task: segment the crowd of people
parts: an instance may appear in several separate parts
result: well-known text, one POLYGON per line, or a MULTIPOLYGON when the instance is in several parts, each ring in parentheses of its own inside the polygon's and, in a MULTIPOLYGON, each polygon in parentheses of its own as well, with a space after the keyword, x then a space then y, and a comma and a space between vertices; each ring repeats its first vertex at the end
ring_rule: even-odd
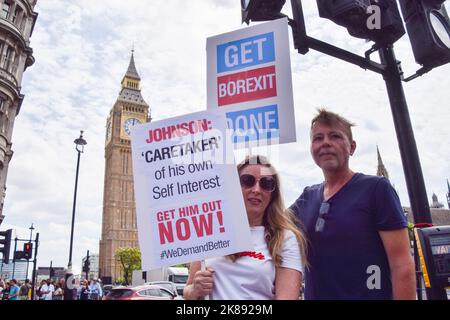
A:
POLYGON ((0 300, 29 300, 31 297, 31 286, 28 279, 22 283, 17 281, 16 279, 11 279, 13 280, 7 281, 0 280, 0 300))
MULTIPOLYGON (((0 280, 0 300, 64 300, 65 281, 63 277, 58 282, 51 279, 43 280, 35 287, 34 294, 34 299, 31 299, 33 293, 31 284, 29 278, 22 282, 18 282, 15 278, 8 281, 0 280)), ((101 300, 103 296, 103 289, 100 281, 96 279, 89 280, 91 281, 83 280, 79 285, 75 285, 74 295, 74 299, 79 300, 101 300)))

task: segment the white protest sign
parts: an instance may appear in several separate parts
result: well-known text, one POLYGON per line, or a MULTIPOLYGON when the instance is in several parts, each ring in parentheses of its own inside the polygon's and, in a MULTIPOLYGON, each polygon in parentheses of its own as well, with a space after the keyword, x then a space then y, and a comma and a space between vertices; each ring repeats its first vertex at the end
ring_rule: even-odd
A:
POLYGON ((134 126, 131 135, 134 183, 138 230, 138 235, 142 258, 142 269, 148 270, 160 267, 199 260, 209 257, 226 255, 251 249, 251 240, 248 221, 230 140, 225 138, 226 130, 225 116, 217 112, 205 111, 160 121, 134 126))
POLYGON ((226 115, 228 127, 233 130, 232 141, 237 146, 254 144, 259 145, 296 142, 296 135, 292 88, 292 80, 289 49, 288 24, 287 17, 269 22, 208 38, 207 43, 207 109, 218 109, 226 115))

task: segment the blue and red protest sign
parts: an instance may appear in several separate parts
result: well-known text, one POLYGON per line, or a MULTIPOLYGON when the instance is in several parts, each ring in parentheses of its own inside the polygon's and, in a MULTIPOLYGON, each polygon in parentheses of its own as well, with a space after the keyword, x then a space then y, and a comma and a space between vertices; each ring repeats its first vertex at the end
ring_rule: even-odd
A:
POLYGON ((288 27, 287 19, 279 19, 269 22, 208 38, 207 43, 208 70, 207 77, 208 86, 207 91, 208 109, 219 109, 226 115, 228 128, 232 130, 231 139, 236 146, 252 144, 259 145, 295 142, 296 138, 289 50, 288 27))

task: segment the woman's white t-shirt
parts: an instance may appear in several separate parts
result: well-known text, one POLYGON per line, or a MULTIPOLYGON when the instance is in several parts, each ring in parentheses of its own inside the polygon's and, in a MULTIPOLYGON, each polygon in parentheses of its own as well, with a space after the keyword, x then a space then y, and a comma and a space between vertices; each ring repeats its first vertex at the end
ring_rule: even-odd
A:
MULTIPOLYGON (((252 240, 254 251, 240 253, 241 256, 234 262, 230 259, 225 257, 210 258, 205 261, 206 267, 212 267, 215 271, 214 276, 214 287, 210 298, 216 300, 252 300, 275 299, 275 265, 269 252, 267 244, 265 240, 265 228, 262 226, 250 227, 252 240)), ((292 231, 288 230, 284 232, 284 242, 281 255, 282 259, 281 267, 293 269, 302 272, 302 264, 299 247, 297 239, 292 231)))

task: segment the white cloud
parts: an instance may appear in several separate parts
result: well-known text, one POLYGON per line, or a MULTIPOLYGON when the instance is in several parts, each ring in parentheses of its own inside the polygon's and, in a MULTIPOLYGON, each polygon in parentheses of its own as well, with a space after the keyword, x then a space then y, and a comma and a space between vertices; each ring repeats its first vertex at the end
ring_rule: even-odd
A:
MULTIPOLYGON (((77 270, 81 270, 81 259, 89 249, 92 254, 98 252, 103 202, 104 156, 104 142, 106 118, 120 90, 120 83, 128 65, 131 48, 134 42, 136 66, 142 79, 142 93, 155 120, 206 109, 206 37, 241 28, 239 1, 169 1, 159 0, 97 1, 79 0, 69 3, 57 0, 40 0, 35 8, 39 14, 31 41, 36 63, 25 72, 22 87, 25 98, 19 115, 16 119, 13 140, 14 155, 9 168, 5 206, 6 218, 1 228, 14 227, 20 237, 29 238, 29 226, 33 223, 40 235, 38 265, 47 266, 52 259, 54 267, 67 265, 75 174, 76 156, 73 141, 83 129, 88 143, 81 158, 75 226, 73 262, 77 270)), ((306 185, 321 182, 322 176, 309 155, 309 123, 317 107, 325 106, 349 118, 357 124, 354 134, 358 144, 357 152, 351 163, 354 169, 372 174, 376 172, 376 144, 380 147, 384 162, 404 204, 409 203, 391 112, 384 82, 381 76, 312 50, 306 55, 299 55, 290 43, 298 143, 277 147, 276 166, 281 170, 286 203, 291 204, 306 185)), ((434 191, 444 203, 446 188, 446 178, 450 178, 448 124, 450 117, 449 64, 404 85, 406 95, 429 198, 434 191)), ((362 55, 371 46, 362 40, 350 37, 345 29, 318 17, 315 1, 303 1, 309 35, 362 55)), ((407 36, 395 43, 397 58, 402 61, 406 76, 417 70, 407 36)), ((290 6, 286 5, 285 12, 290 13, 290 6)), ((371 58, 379 60, 374 53, 371 58)))

